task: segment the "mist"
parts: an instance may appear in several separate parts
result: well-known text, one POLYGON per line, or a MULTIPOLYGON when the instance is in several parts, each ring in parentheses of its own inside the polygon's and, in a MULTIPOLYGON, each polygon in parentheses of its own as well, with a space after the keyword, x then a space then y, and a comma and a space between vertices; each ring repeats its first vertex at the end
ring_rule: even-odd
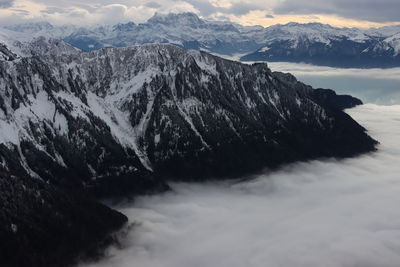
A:
POLYGON ((326 159, 292 164, 273 172, 266 171, 262 174, 242 180, 203 184, 172 183, 173 191, 160 195, 140 197, 133 203, 127 202, 114 207, 128 216, 132 225, 121 240, 121 248, 112 247, 107 252, 107 257, 99 262, 80 266, 117 267, 137 266, 142 267, 275 267, 312 266, 337 267, 377 267, 399 266, 400 258, 400 175, 400 106, 380 106, 369 104, 346 111, 367 129, 372 136, 381 142, 376 152, 345 160, 326 159))
POLYGON ((328 88, 333 89, 340 94, 350 94, 361 99, 365 103, 373 103, 383 105, 391 105, 400 103, 400 68, 394 68, 380 69, 376 68, 370 69, 344 68, 335 68, 298 63, 278 62, 268 62, 269 67, 274 71, 288 72, 294 74, 299 80, 316 88, 328 88))

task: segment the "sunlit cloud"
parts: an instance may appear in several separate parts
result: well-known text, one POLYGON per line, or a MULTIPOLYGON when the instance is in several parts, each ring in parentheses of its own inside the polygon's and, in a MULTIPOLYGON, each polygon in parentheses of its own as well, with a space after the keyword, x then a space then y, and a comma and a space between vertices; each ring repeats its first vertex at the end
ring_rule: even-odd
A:
POLYGON ((383 0, 378 2, 370 0, 356 0, 356 3, 340 0, 327 0, 318 2, 305 0, 300 1, 286 0, 272 0, 268 1, 260 0, 156 0, 61 0, 57 1, 51 0, 0 0, 0 24, 11 24, 23 21, 45 20, 55 24, 83 24, 105 24, 130 21, 139 22, 144 22, 156 12, 164 13, 173 12, 193 12, 206 19, 224 19, 246 25, 260 25, 267 26, 279 23, 298 22, 302 23, 313 22, 327 23, 335 26, 360 27, 377 27, 387 25, 400 24, 397 14, 398 0, 383 0))
POLYGON ((362 20, 351 19, 335 15, 319 14, 293 14, 281 15, 273 14, 271 10, 254 10, 240 16, 230 14, 224 16, 228 16, 230 20, 244 25, 257 25, 268 26, 278 24, 285 24, 290 22, 307 23, 312 22, 316 22, 325 24, 329 24, 338 27, 356 27, 363 28, 380 27, 392 25, 396 25, 400 24, 400 22, 391 22, 385 23, 362 20))
POLYGON ((28 0, 16 0, 12 8, 0 9, 0 24, 9 24, 20 23, 26 21, 48 21, 55 24, 76 24, 80 25, 101 24, 110 24, 130 21, 139 22, 144 22, 156 12, 161 10, 166 13, 171 12, 177 13, 184 12, 199 12, 191 4, 185 1, 176 1, 172 0, 158 1, 120 1, 116 3, 111 3, 115 1, 101 1, 97 2, 87 1, 58 1, 58 2, 43 0, 34 1, 28 0), (17 7, 19 12, 15 12, 17 7), (20 12, 25 11, 25 13, 20 12))

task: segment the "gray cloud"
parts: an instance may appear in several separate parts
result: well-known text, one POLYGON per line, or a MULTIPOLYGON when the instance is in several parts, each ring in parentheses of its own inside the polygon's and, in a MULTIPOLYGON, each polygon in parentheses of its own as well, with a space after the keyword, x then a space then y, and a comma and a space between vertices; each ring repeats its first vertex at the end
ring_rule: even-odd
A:
POLYGON ((224 9, 224 12, 231 14, 238 15, 242 15, 246 14, 251 11, 256 10, 262 10, 262 8, 258 5, 250 3, 238 2, 240 3, 233 3, 231 7, 224 9))
POLYGON ((70 9, 61 8, 57 7, 49 7, 41 11, 42 12, 47 14, 51 14, 60 13, 60 14, 65 13, 69 13, 70 11, 70 9))
POLYGON ((12 8, 14 9, 10 9, 14 12, 14 14, 21 16, 26 16, 30 14, 28 11, 22 9, 18 9, 12 8))
POLYGON ((135 202, 119 206, 120 210, 129 216, 134 225, 122 243, 125 249, 110 249, 108 259, 88 266, 109 267, 114 266, 123 267, 134 266, 149 267, 202 267, 206 266, 231 267, 299 266, 318 267, 322 266, 333 267, 397 267, 400 260, 400 212, 396 205, 400 200, 399 166, 400 142, 398 135, 400 128, 400 106, 386 107, 367 105, 350 110, 350 114, 364 125, 374 137, 382 142, 378 152, 343 161, 329 160, 293 164, 278 171, 256 177, 250 181, 238 183, 200 184, 174 184, 172 192, 157 196, 139 198, 135 202))
POLYGON ((0 0, 0 8, 8 8, 12 6, 13 6, 14 0, 0 0))
POLYGON ((143 5, 150 8, 160 8, 161 6, 159 3, 155 2, 148 2, 143 5))
POLYGON ((213 5, 207 0, 187 0, 187 2, 191 4, 197 9, 200 11, 201 15, 206 16, 208 16, 214 13, 219 12, 226 14, 241 15, 247 14, 249 12, 253 10, 261 10, 264 8, 260 5, 246 2, 232 2, 230 7, 225 8, 223 7, 217 7, 213 5))
POLYGON ((275 14, 313 14, 317 13, 328 14, 336 14, 347 18, 358 19, 380 22, 398 21, 399 19, 400 1, 396 0, 382 0, 378 1, 374 0, 354 0, 350 1, 346 0, 327 0, 323 1, 305 0, 285 0, 274 9, 275 14))
POLYGON ((194 6, 197 10, 198 9, 203 16, 208 16, 218 11, 218 8, 214 6, 207 0, 187 0, 187 2, 194 6))

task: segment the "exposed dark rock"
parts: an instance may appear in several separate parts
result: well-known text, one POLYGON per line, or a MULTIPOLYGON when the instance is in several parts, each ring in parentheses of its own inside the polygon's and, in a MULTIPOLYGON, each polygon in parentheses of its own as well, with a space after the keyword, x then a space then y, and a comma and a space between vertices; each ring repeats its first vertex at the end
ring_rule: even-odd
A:
POLYGON ((352 96, 348 95, 337 95, 335 91, 330 89, 321 89, 323 88, 316 89, 312 89, 311 87, 304 84, 298 81, 296 77, 289 73, 274 72, 273 75, 282 82, 290 86, 295 87, 307 87, 313 90, 310 90, 313 100, 322 106, 327 107, 334 109, 344 110, 345 109, 352 108, 358 105, 362 105, 363 104, 361 100, 352 96))
POLYGON ((0 44, 0 60, 4 60, 9 61, 16 59, 18 56, 7 48, 7 46, 1 43, 0 44))
POLYGON ((358 105, 362 105, 362 101, 356 98, 349 95, 337 95, 333 90, 325 89, 316 89, 313 91, 314 99, 319 103, 321 103, 321 105, 325 105, 333 108, 337 108, 343 110, 348 108, 352 108, 358 105))

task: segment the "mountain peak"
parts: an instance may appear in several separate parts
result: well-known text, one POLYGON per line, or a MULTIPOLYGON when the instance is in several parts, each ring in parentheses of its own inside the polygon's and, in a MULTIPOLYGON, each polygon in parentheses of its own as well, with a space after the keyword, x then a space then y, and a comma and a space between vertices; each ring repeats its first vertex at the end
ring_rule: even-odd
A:
POLYGON ((288 22, 290 23, 280 25, 279 23, 278 25, 285 27, 301 27, 305 28, 322 29, 330 29, 335 28, 328 24, 325 24, 317 22, 302 23, 294 22, 288 22))
POLYGON ((199 25, 206 23, 201 19, 194 13, 189 12, 179 13, 175 13, 163 14, 156 12, 147 22, 147 23, 154 24, 168 24, 199 25))
POLYGON ((113 31, 130 31, 137 25, 134 22, 130 21, 131 22, 124 23, 120 23, 113 26, 113 31))
POLYGON ((19 32, 30 33, 34 33, 42 31, 51 30, 55 27, 54 26, 48 22, 42 21, 43 22, 25 23, 9 26, 3 27, 5 28, 14 31, 19 32))

